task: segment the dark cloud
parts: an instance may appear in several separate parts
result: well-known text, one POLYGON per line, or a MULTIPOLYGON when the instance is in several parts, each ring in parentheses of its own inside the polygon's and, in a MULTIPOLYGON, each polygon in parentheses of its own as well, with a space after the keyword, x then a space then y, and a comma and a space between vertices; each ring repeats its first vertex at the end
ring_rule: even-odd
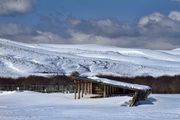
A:
POLYGON ((11 15, 24 13, 32 9, 33 0, 0 0, 0 15, 11 15))

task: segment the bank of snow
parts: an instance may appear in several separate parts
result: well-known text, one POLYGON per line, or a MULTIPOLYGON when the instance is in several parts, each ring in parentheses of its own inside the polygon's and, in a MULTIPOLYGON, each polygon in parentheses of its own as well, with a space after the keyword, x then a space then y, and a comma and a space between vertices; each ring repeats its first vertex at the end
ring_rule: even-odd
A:
POLYGON ((137 107, 131 107, 133 108, 121 106, 132 98, 125 96, 114 97, 108 98, 92 99, 86 98, 78 100, 74 100, 72 94, 63 94, 59 93, 47 94, 32 92, 27 91, 25 92, 6 92, 0 93, 0 120, 14 120, 12 119, 20 120, 77 120, 118 120, 161 120, 159 119, 168 120, 180 120, 180 95, 170 94, 172 95, 164 94, 160 95, 156 94, 156 95, 152 94, 146 102, 146 104, 143 104, 137 107))

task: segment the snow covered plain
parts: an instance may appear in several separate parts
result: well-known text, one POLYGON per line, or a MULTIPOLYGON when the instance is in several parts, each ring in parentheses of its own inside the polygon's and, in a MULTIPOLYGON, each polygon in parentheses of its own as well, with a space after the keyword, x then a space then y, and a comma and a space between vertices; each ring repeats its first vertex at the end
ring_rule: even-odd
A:
MULTIPOLYGON (((0 77, 16 77, 34 75, 44 75, 69 74, 74 71, 78 71, 82 75, 94 78, 95 75, 100 74, 126 76, 149 75, 153 76, 170 75, 175 75, 180 74, 180 49, 170 50, 159 50, 137 49, 131 49, 108 46, 90 45, 70 45, 36 44, 27 44, 10 41, 11 40, 0 39, 0 77)), ((76 120, 74 119, 83 120, 120 120, 118 119, 127 120, 161 120, 159 119, 168 120, 180 120, 180 94, 174 95, 163 94, 165 95, 152 94, 145 103, 139 106, 130 108, 124 106, 124 103, 129 101, 131 98, 127 96, 123 96, 107 98, 95 99, 84 98, 79 100, 74 100, 72 94, 65 94, 59 93, 47 94, 25 91, 27 92, 0 92, 0 120, 53 120, 76 120)))
POLYGON ((90 45, 64 45, 42 44, 27 44, 10 41, 11 40, 0 39, 0 77, 16 77, 33 75, 62 74, 69 74, 73 71, 80 71, 81 75, 88 76, 94 76, 98 74, 114 75, 123 76, 135 76, 139 75, 139 76, 143 75, 144 76, 149 75, 153 76, 170 75, 175 75, 180 74, 180 49, 170 50, 159 50, 137 49, 131 49, 114 47, 110 46, 90 45))
POLYGON ((136 107, 126 107, 122 105, 126 102, 132 98, 126 96, 106 98, 101 98, 93 99, 85 98, 78 100, 74 100, 72 94, 66 94, 58 93, 46 94, 26 91, 24 92, 4 92, 0 93, 0 120, 180 120, 180 95, 176 94, 151 94, 146 104, 142 104, 136 107))

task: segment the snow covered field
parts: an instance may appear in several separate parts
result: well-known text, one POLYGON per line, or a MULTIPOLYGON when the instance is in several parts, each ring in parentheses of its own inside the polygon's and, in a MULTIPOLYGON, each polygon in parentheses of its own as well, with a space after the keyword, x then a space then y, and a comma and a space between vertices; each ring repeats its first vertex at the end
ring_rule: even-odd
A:
POLYGON ((0 39, 0 77, 16 77, 33 75, 62 74, 69 74, 74 71, 78 71, 82 75, 91 77, 99 74, 113 75, 124 76, 135 76, 139 75, 139 76, 143 75, 144 76, 149 75, 154 76, 171 75, 175 75, 180 74, 180 49, 168 50, 156 50, 140 49, 136 49, 120 48, 111 46, 89 45, 66 45, 60 44, 62 45, 44 44, 26 44, 3 39, 0 39))
MULTIPOLYGON (((86 76, 90 78, 95 78, 94 76, 98 74, 125 76, 149 75, 153 76, 170 75, 176 75, 180 74, 180 49, 168 50, 133 49, 121 48, 109 46, 87 45, 69 45, 31 44, 27 44, 10 41, 11 40, 0 39, 0 77, 17 77, 33 75, 45 75, 69 74, 74 71, 78 71, 82 75, 86 76)), ((147 101, 139 106, 130 108, 124 105, 124 103, 129 101, 131 98, 127 96, 123 96, 107 98, 93 99, 89 99, 88 97, 78 100, 73 100, 73 94, 65 94, 59 93, 45 94, 27 91, 25 92, 14 92, 0 92, 0 120, 130 120, 180 120, 180 94, 152 94, 147 101)), ((117 84, 117 83, 104 79, 106 83, 117 84)))
POLYGON ((27 91, 25 92, 0 92, 0 120, 131 120, 180 120, 180 94, 151 94, 147 102, 139 106, 130 108, 130 107, 123 106, 124 102, 128 102, 127 101, 132 98, 126 96, 116 97, 107 98, 93 99, 86 98, 78 100, 74 100, 72 94, 66 94, 58 93, 46 94, 27 91))

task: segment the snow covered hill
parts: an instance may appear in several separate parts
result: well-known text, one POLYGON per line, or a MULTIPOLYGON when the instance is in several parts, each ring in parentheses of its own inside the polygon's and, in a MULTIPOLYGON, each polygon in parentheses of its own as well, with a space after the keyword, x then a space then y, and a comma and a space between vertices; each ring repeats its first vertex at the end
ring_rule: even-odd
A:
POLYGON ((74 71, 77 71, 81 73, 81 75, 88 76, 93 76, 99 74, 111 75, 126 76, 135 76, 139 75, 139 76, 143 75, 144 76, 149 75, 153 76, 170 75, 175 75, 180 74, 180 49, 171 50, 167 51, 163 50, 134 49, 121 48, 109 46, 91 45, 67 45, 59 44, 61 45, 47 44, 26 44, 12 41, 4 39, 0 39, 0 77, 16 77, 34 75, 65 74, 69 74, 74 71))

